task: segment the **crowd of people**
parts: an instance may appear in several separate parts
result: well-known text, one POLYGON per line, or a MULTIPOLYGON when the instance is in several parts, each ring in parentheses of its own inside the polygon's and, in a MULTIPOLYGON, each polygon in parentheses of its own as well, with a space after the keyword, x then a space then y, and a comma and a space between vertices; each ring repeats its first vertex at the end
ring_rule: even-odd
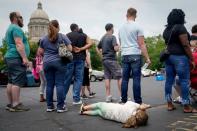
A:
MULTIPOLYGON (((72 79, 74 80, 72 93, 73 97, 73 105, 81 105, 80 114, 91 115, 98 115, 107 119, 115 120, 126 124, 122 127, 134 127, 146 124, 148 119, 145 109, 151 106, 147 104, 144 104, 141 95, 141 75, 142 55, 143 55, 147 64, 150 65, 151 61, 147 51, 146 45, 144 39, 144 35, 143 30, 140 25, 136 23, 137 11, 135 8, 129 8, 126 15, 127 21, 119 28, 119 40, 120 44, 118 44, 116 37, 113 35, 114 31, 113 24, 111 23, 106 24, 105 28, 106 32, 101 39, 97 47, 98 54, 102 57, 102 62, 104 69, 104 73, 106 92, 106 102, 102 102, 84 106, 81 99, 86 99, 85 89, 86 87, 89 93, 89 97, 93 97, 95 93, 91 91, 90 86, 89 73, 92 69, 91 68, 90 54, 88 49, 92 46, 92 42, 89 36, 87 36, 79 26, 74 23, 70 25, 71 32, 65 35, 66 34, 59 33, 60 29, 59 22, 56 20, 50 20, 48 28, 48 34, 40 39, 39 44, 38 42, 39 47, 36 54, 35 63, 36 64, 35 69, 39 75, 41 83, 40 86, 40 102, 45 102, 44 93, 46 88, 46 94, 47 112, 57 111, 59 113, 67 111, 66 98, 68 92, 70 88, 72 79), (58 48, 60 43, 64 43, 69 51, 72 51, 73 59, 72 61, 67 61, 59 56, 58 48), (113 99, 110 88, 111 88, 111 79, 117 80, 117 85, 121 104, 110 103, 113 99), (132 71, 133 87, 133 94, 134 102, 128 101, 128 85, 131 73, 132 71), (116 54, 121 50, 122 62, 122 68, 118 63, 116 54), (54 88, 56 89, 57 105, 54 105, 54 88)), ((197 111, 191 107, 189 96, 190 70, 195 70, 195 59, 192 54, 192 51, 195 52, 195 48, 191 50, 190 45, 193 47, 197 47, 197 24, 192 29, 192 44, 190 44, 190 36, 184 25, 185 23, 185 13, 180 9, 173 9, 167 18, 167 24, 163 34, 167 49, 170 54, 168 58, 165 59, 166 77, 165 88, 165 96, 167 103, 167 110, 172 111, 176 109, 172 102, 172 89, 176 76, 178 76, 179 86, 183 107, 183 111, 186 113, 192 113, 197 111)), ((28 59, 30 52, 30 48, 27 39, 22 30, 23 24, 23 19, 19 12, 13 12, 9 14, 11 23, 6 32, 7 51, 4 59, 8 69, 8 83, 7 88, 8 104, 5 109, 13 112, 26 111, 30 109, 26 107, 20 102, 20 88, 26 83, 26 68, 32 65, 28 59)))

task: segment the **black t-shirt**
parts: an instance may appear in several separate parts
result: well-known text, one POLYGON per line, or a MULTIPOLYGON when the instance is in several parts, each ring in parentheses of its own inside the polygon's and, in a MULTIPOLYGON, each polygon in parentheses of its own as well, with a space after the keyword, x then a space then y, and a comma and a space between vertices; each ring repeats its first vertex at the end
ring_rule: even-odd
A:
POLYGON ((189 34, 186 29, 184 25, 178 24, 173 27, 168 27, 164 30, 163 34, 163 38, 164 38, 166 44, 168 44, 167 47, 167 48, 170 53, 170 54, 177 55, 186 55, 185 51, 183 47, 179 38, 180 35, 184 34, 188 34, 188 40, 189 38, 189 34), (171 33, 171 31, 172 32, 172 36, 171 33), (171 38, 170 37, 171 34, 171 38))
MULTIPOLYGON (((83 33, 79 33, 79 32, 74 31, 69 33, 68 32, 67 36, 70 40, 72 42, 72 46, 81 47, 85 46, 87 37, 87 35, 83 33)), ((74 53, 73 51, 73 59, 76 60, 85 60, 86 56, 86 54, 85 50, 78 53, 74 53)))

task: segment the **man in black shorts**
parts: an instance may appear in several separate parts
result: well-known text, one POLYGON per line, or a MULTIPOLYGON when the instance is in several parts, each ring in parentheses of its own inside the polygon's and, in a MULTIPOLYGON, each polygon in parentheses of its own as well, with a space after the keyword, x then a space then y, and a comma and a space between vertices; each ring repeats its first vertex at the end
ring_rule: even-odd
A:
POLYGON ((5 38, 7 46, 7 51, 4 57, 5 57, 5 61, 8 71, 8 77, 7 94, 9 103, 6 107, 7 110, 14 112, 24 111, 28 111, 29 109, 24 107, 20 102, 20 87, 24 86, 26 82, 26 67, 29 66, 30 62, 29 62, 27 57, 29 56, 30 52, 28 41, 24 33, 21 28, 23 27, 23 19, 19 12, 14 12, 10 13, 10 19, 11 23, 8 28, 6 34, 5 38))

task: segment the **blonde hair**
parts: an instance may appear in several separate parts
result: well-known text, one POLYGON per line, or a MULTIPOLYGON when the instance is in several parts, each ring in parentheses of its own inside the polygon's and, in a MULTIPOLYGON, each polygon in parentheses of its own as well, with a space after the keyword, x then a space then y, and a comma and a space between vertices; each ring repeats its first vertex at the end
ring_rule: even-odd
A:
POLYGON ((147 124, 148 118, 148 116, 145 110, 138 110, 138 111, 134 117, 133 115, 129 118, 128 119, 124 125, 123 124, 123 128, 132 128, 130 127, 137 128, 139 126, 143 126, 147 124))
POLYGON ((55 42, 57 40, 59 29, 59 24, 57 20, 53 20, 49 22, 48 31, 48 35, 49 39, 51 42, 55 42))

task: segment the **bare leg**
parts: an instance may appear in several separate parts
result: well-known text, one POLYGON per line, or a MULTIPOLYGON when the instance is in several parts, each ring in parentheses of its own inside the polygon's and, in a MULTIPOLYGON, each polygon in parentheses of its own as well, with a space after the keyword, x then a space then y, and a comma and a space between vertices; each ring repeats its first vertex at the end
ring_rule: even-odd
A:
POLYGON ((90 86, 86 86, 89 93, 90 95, 91 91, 90 86))
POLYGON ((111 92, 110 91, 110 79, 105 79, 106 92, 106 96, 110 96, 111 92))
POLYGON ((122 79, 118 79, 117 82, 118 86, 119 96, 121 96, 121 87, 122 79))
POLYGON ((20 87, 19 87, 15 85, 13 85, 12 88, 12 98, 13 104, 12 102, 13 106, 14 106, 18 105, 20 101, 19 102, 20 94, 20 87))
POLYGON ((12 104, 13 103, 12 96, 12 84, 8 83, 7 88, 7 93, 8 101, 9 103, 7 104, 12 104))
POLYGON ((102 116, 102 114, 100 110, 98 109, 91 111, 84 111, 83 114, 86 115, 97 115, 102 116))
POLYGON ((82 86, 81 91, 81 96, 85 95, 85 86, 82 86))
POLYGON ((100 107, 101 103, 96 103, 88 105, 87 105, 82 108, 86 111, 92 110, 96 110, 100 109, 100 107))

